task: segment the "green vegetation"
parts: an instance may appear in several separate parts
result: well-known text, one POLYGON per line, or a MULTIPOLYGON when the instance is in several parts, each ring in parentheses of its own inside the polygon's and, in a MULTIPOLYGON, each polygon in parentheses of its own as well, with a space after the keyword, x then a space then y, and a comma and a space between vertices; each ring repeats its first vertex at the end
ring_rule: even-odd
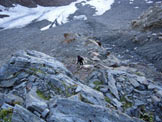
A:
POLYGON ((144 120, 145 121, 150 122, 154 122, 154 117, 152 113, 148 113, 144 112, 146 113, 141 113, 140 116, 140 118, 144 120))
POLYGON ((88 99, 84 98, 80 93, 80 99, 81 101, 89 104, 94 104, 92 103, 91 103, 88 99))
POLYGON ((0 121, 3 120, 3 122, 11 122, 12 117, 13 109, 9 108, 10 109, 2 109, 0 112, 0 121))
POLYGON ((110 99, 107 97, 104 98, 107 103, 111 103, 111 99, 110 99))
POLYGON ((145 121, 148 122, 154 122, 154 117, 152 112, 148 112, 145 108, 145 106, 141 106, 140 109, 140 113, 139 117, 145 121))
POLYGON ((76 89, 78 85, 77 84, 73 84, 75 85, 72 85, 68 87, 67 86, 65 92, 67 97, 69 97, 76 94, 75 92, 75 88, 76 89))
POLYGON ((95 86, 102 85, 102 82, 100 81, 94 81, 93 84, 97 85, 95 86))
POLYGON ((45 74, 42 70, 35 68, 30 68, 31 71, 35 74, 39 73, 44 74, 45 74))
POLYGON ((125 96, 122 96, 120 100, 123 104, 122 106, 124 110, 125 112, 125 110, 133 105, 132 103, 126 100, 125 96))
POLYGON ((50 82, 48 82, 48 84, 53 91, 55 91, 56 94, 61 94, 59 95, 63 94, 63 91, 59 88, 58 88, 55 86, 53 86, 55 85, 50 82))
POLYGON ((15 104, 21 105, 21 102, 17 101, 13 102, 14 105, 17 105, 15 104))
POLYGON ((136 72, 136 75, 140 76, 144 76, 145 75, 141 72, 136 72))
POLYGON ((36 91, 36 92, 39 97, 45 100, 48 100, 52 97, 48 96, 45 96, 43 92, 39 90, 36 91))
POLYGON ((94 89, 98 91, 100 90, 100 85, 102 85, 102 82, 100 81, 94 81, 93 84, 95 85, 94 89))

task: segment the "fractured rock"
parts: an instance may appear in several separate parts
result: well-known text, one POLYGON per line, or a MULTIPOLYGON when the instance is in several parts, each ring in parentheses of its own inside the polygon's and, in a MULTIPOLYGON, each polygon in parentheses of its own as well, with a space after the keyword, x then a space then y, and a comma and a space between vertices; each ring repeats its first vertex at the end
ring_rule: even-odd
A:
POLYGON ((110 72, 108 72, 108 80, 109 78, 108 84, 109 88, 112 93, 112 95, 113 93, 118 100, 119 98, 119 96, 118 91, 116 85, 115 86, 116 80, 114 78, 112 73, 110 72))
POLYGON ((48 114, 49 112, 49 109, 45 109, 42 113, 43 114, 41 114, 44 119, 48 114))
POLYGON ((41 119, 26 109, 19 105, 16 105, 14 108, 12 119, 12 122, 45 122, 45 121, 41 119))
POLYGON ((117 112, 104 107, 92 105, 89 105, 85 103, 77 101, 75 101, 67 99, 57 99, 54 104, 53 108, 50 108, 50 114, 48 120, 50 122, 54 121, 61 122, 70 122, 74 121, 81 122, 88 122, 92 121, 97 122, 134 122, 134 121, 138 122, 143 121, 138 119, 128 117, 127 115, 121 113, 117 113, 117 112))
POLYGON ((26 96, 26 103, 25 101, 26 105, 26 108, 30 110, 31 111, 36 111, 40 113, 41 113, 48 107, 45 101, 44 101, 40 99, 38 99, 38 97, 36 95, 36 90, 32 89, 26 96))
POLYGON ((136 80, 132 78, 132 79, 129 80, 130 82, 135 88, 139 86, 141 84, 139 84, 137 80, 136 82, 136 80))
POLYGON ((11 93, 10 93, 6 95, 5 96, 4 98, 6 103, 14 105, 15 104, 23 104, 24 100, 22 98, 11 93))

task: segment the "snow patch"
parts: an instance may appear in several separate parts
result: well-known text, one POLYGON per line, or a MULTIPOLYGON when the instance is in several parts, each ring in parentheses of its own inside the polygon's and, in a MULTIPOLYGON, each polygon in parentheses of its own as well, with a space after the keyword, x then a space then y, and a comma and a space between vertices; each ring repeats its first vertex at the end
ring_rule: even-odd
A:
POLYGON ((151 4, 154 2, 151 0, 145 0, 146 3, 151 4))
POLYGON ((133 4, 134 0, 130 0, 129 3, 129 4, 133 4))
POLYGON ((73 17, 75 21, 76 20, 87 20, 87 17, 84 15, 78 15, 80 16, 75 16, 73 17))
POLYGON ((137 9, 140 7, 137 6, 133 8, 137 9))
POLYGON ((104 14, 107 10, 111 9, 111 6, 114 2, 114 0, 90 0, 84 3, 81 4, 86 5, 90 5, 96 9, 96 13, 93 15, 95 16, 104 14))

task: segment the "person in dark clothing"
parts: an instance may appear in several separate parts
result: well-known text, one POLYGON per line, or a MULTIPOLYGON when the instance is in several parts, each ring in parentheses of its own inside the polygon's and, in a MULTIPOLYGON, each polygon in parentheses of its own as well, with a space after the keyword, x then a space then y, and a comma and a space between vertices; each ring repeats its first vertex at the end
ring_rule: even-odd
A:
POLYGON ((78 55, 77 58, 77 64, 83 65, 84 58, 78 55))

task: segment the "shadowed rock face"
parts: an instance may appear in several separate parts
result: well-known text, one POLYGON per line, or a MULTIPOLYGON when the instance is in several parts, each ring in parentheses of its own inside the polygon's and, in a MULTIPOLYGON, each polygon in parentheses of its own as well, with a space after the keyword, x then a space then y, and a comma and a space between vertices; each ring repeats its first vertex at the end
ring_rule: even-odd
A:
POLYGON ((153 29, 157 28, 161 28, 162 26, 162 3, 158 4, 154 5, 156 6, 151 7, 139 17, 140 18, 132 22, 132 26, 135 28, 144 29, 142 30, 146 30, 150 29, 148 30, 155 28, 153 29))
POLYGON ((37 5, 46 6, 58 6, 67 5, 76 0, 0 0, 0 5, 2 5, 6 7, 12 7, 14 3, 15 4, 19 4, 27 7, 36 7, 37 5))

